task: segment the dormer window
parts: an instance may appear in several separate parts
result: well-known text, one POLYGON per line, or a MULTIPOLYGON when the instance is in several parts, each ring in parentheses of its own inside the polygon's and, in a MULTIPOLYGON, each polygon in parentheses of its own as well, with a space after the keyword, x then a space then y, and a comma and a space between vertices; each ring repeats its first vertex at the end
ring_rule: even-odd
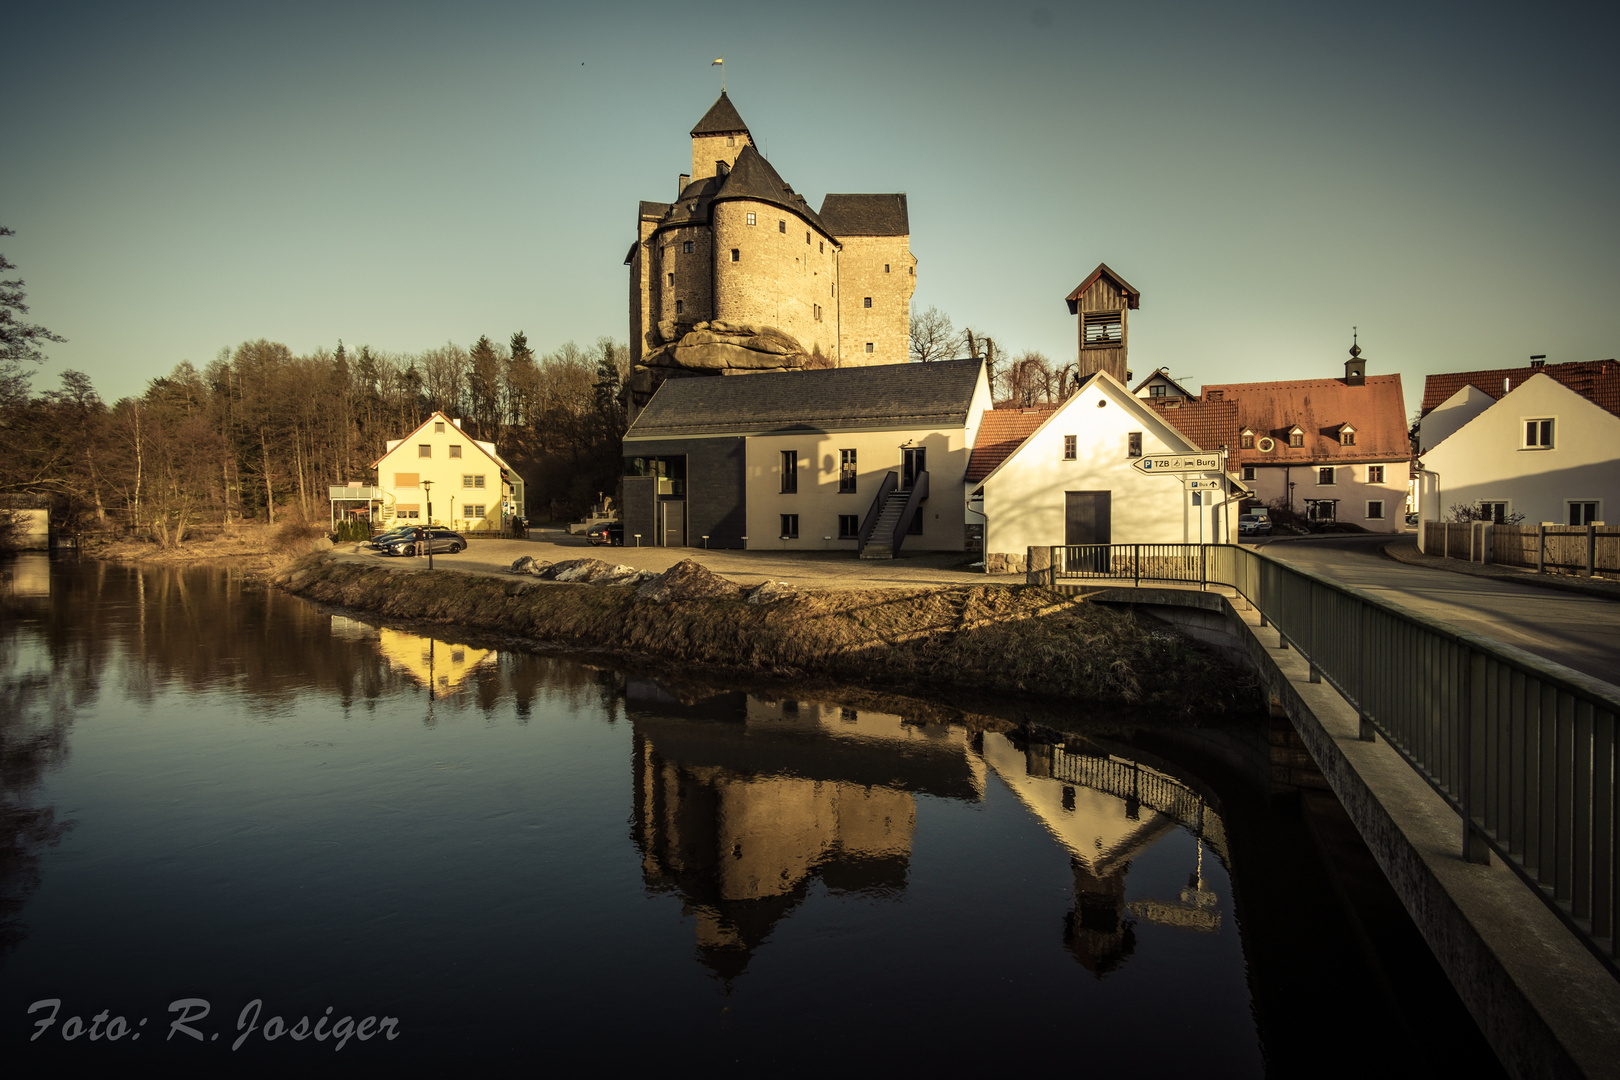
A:
POLYGON ((1304 431, 1297 426, 1292 426, 1288 432, 1289 446, 1292 448, 1303 448, 1304 431))
POLYGON ((1162 383, 1153 383, 1148 388, 1150 398, 1162 398, 1166 396, 1168 387, 1162 383))
POLYGON ((1339 432, 1339 442, 1341 446, 1349 447, 1355 445, 1355 440, 1356 430, 1349 424, 1340 425, 1339 432))
POLYGON ((1252 429, 1244 428, 1240 434, 1240 449, 1253 449, 1255 445, 1255 435, 1252 429))

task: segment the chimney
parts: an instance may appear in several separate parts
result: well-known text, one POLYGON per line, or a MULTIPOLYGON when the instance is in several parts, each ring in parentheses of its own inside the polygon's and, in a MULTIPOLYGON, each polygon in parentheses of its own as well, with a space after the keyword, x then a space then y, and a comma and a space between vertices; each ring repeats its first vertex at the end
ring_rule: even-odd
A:
POLYGON ((1544 367, 1546 358, 1544 353, 1539 355, 1534 355, 1530 357, 1530 365, 1532 369, 1540 369, 1544 367))
POLYGON ((462 419, 457 418, 452 421, 459 431, 462 427, 462 419))
POLYGON ((692 177, 688 174, 680 174, 678 179, 677 202, 681 196, 689 185, 692 177))

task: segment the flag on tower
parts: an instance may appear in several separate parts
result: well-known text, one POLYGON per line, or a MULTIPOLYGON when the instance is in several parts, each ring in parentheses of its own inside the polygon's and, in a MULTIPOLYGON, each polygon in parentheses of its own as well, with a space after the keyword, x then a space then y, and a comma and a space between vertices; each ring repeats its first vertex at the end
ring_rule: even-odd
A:
POLYGON ((711 66, 723 65, 724 62, 723 58, 718 58, 711 62, 711 66))

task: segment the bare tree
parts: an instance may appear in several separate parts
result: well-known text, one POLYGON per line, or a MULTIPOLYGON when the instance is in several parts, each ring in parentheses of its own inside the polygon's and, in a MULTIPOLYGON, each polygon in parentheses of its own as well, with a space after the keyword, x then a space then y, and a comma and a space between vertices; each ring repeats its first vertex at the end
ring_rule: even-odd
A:
POLYGON ((927 362, 952 359, 963 350, 963 336, 955 331, 948 315, 931 306, 922 313, 913 312, 910 321, 910 357, 915 362, 927 362))

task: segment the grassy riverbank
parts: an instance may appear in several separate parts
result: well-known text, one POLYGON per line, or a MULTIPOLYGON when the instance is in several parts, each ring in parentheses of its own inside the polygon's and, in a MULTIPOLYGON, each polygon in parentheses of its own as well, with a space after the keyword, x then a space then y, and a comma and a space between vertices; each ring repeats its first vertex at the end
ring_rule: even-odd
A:
POLYGON ((292 566, 287 588, 306 599, 395 618, 452 625, 514 637, 532 645, 638 656, 772 676, 807 675, 932 694, 957 689, 1140 707, 1179 715, 1214 714, 1252 707, 1257 699, 1253 682, 1172 630, 1136 616, 1034 587, 978 586, 924 589, 822 590, 799 592, 769 604, 750 604, 739 598, 700 597, 659 602, 637 599, 634 587, 545 582, 363 566, 313 554, 292 566))

